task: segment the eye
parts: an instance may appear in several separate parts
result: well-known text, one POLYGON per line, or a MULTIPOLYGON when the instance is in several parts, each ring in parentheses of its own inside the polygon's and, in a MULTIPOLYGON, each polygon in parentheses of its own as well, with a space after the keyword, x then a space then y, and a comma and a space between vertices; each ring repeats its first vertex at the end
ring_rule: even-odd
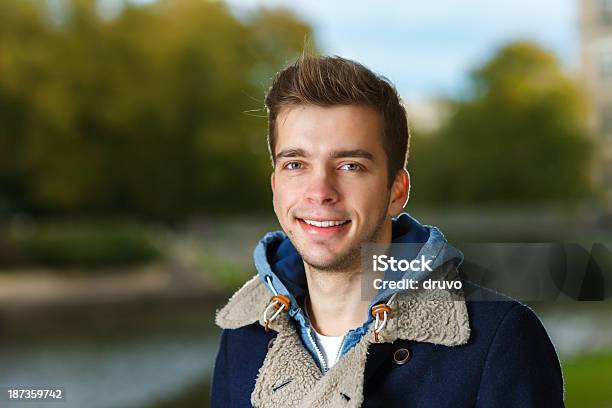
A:
POLYGON ((355 172, 363 170, 362 169, 362 168, 359 164, 355 163, 345 163, 347 164, 343 164, 340 168, 346 170, 355 172))
POLYGON ((284 168, 288 169, 289 170, 297 170, 302 168, 302 163, 294 161, 286 164, 285 164, 284 168))

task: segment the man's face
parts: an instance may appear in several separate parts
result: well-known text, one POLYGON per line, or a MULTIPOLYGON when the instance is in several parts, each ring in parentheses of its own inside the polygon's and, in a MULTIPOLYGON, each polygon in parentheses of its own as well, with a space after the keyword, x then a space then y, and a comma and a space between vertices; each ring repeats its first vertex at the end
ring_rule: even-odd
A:
POLYGON ((334 270, 354 267, 359 264, 361 244, 365 242, 389 242, 391 235, 390 217, 401 210, 407 197, 407 177, 401 176, 392 189, 387 188, 387 158, 382 146, 381 125, 380 115, 371 108, 351 105, 347 106, 321 107, 309 105, 298 105, 282 109, 277 119, 275 155, 276 163, 272 178, 272 184, 274 209, 281 225, 306 263, 322 270, 334 270))

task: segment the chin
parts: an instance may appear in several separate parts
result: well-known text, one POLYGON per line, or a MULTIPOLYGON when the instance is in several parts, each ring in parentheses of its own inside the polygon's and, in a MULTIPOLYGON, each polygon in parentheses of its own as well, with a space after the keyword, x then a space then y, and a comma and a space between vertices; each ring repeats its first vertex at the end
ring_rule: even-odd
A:
POLYGON ((328 267, 336 263, 338 256, 334 254, 331 254, 327 251, 310 251, 306 250, 301 252, 302 259, 308 264, 318 268, 323 268, 328 267))
POLYGON ((300 253, 304 262, 317 269, 322 270, 333 270, 353 268, 356 264, 361 262, 359 247, 356 251, 347 250, 335 253, 331 253, 330 251, 300 251, 300 253))

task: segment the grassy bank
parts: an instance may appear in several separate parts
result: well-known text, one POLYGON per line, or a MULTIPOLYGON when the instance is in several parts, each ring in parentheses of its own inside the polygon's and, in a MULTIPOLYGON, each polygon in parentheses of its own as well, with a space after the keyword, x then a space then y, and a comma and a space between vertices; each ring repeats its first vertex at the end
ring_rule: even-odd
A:
POLYGON ((562 362, 562 366, 564 374, 566 393, 566 407, 594 408, 607 408, 612 407, 612 350, 605 352, 588 354, 575 357, 562 362))

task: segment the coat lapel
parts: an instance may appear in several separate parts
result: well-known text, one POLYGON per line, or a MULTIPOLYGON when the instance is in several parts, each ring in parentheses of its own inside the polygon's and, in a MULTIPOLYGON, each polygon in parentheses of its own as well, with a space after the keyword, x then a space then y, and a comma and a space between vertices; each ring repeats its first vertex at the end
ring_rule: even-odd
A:
POLYGON ((251 395, 251 402, 254 407, 262 408, 273 407, 297 407, 304 406, 302 402, 307 394, 315 387, 322 375, 318 367, 307 350, 302 345, 298 333, 292 326, 287 315, 283 315, 270 327, 279 333, 268 352, 257 377, 254 390, 251 395))

